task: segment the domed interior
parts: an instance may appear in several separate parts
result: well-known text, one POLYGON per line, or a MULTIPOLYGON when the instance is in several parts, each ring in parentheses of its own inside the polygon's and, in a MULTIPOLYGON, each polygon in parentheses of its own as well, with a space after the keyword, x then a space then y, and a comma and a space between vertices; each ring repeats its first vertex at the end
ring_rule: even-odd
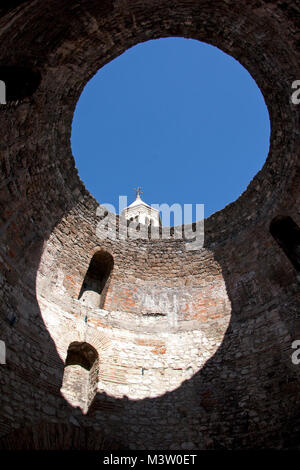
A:
POLYGON ((0 106, 2 136, 1 235, 1 338, 6 344, 6 363, 3 367, 0 428, 1 448, 79 448, 190 449, 290 448, 298 445, 299 367, 291 361, 292 344, 299 334, 297 315, 299 311, 298 232, 293 224, 299 227, 299 108, 290 101, 292 82, 298 69, 299 55, 295 34, 297 5, 291 1, 280 3, 260 1, 251 6, 245 1, 211 2, 161 1, 120 3, 110 2, 55 0, 52 8, 30 0, 11 7, 0 7, 1 57, 1 63, 11 67, 22 67, 40 74, 41 80, 26 87, 33 92, 0 106), (146 40, 172 36, 190 37, 215 45, 240 61, 255 79, 263 94, 269 110, 271 125, 270 151, 266 163, 239 199, 205 221, 205 243, 201 249, 188 250, 185 241, 173 237, 167 240, 127 240, 99 237, 97 208, 99 204, 87 191, 77 175, 70 147, 71 122, 76 103, 84 86, 99 68, 132 46, 146 40), (98 268, 101 283, 89 290, 97 294, 95 304, 86 305, 79 296, 86 276, 91 280, 98 268), (269 224, 281 216, 290 235, 282 237, 282 232, 269 224), (97 438, 87 443, 92 430, 97 438))

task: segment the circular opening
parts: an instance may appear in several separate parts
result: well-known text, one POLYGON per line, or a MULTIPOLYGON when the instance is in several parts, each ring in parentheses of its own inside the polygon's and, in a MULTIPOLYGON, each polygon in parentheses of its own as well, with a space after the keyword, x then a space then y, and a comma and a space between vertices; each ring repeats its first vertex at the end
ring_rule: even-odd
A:
MULTIPOLYGON (((208 216, 237 199, 264 164, 269 150, 270 130, 269 115, 262 93, 249 73, 238 61, 215 47, 192 39, 168 38, 148 41, 133 47, 101 69, 87 84, 77 104, 73 119, 71 144, 79 174, 88 189, 99 202, 112 204, 118 213, 119 195, 128 195, 128 205, 134 198, 133 187, 142 186, 145 203, 154 204, 204 204, 204 217, 208 216)), ((195 221, 195 213, 188 222, 195 221)))

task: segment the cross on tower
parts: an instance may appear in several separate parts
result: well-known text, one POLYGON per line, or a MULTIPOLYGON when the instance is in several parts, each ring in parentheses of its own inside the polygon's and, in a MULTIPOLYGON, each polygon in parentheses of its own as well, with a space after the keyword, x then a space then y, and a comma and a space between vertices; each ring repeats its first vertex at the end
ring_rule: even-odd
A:
POLYGON ((141 187, 136 187, 138 188, 134 188, 134 190, 136 193, 136 198, 137 198, 142 194, 144 193, 141 191, 141 187))

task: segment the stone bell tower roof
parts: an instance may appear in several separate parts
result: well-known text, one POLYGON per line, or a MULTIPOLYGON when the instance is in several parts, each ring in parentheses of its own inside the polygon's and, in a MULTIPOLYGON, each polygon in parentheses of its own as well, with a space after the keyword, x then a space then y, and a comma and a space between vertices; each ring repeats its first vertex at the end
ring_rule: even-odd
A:
POLYGON ((127 207, 123 211, 127 220, 135 220, 141 224, 159 226, 161 225, 160 216, 159 210, 156 209, 147 204, 141 199, 140 195, 142 192, 140 187, 134 190, 136 191, 136 199, 127 207))
POLYGON ((137 194, 136 197, 135 201, 132 202, 126 209, 127 209, 141 205, 142 205, 151 209, 151 206, 150 206, 144 202, 141 198, 139 194, 137 194))

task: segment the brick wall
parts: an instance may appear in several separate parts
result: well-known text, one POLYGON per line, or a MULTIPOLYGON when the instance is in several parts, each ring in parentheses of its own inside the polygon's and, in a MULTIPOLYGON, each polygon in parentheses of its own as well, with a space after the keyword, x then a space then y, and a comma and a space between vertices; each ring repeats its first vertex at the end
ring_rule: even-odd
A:
POLYGON ((265 447, 292 447, 298 445, 299 367, 291 362, 291 344, 298 334, 296 328, 299 311, 299 278, 295 269, 269 232, 270 221, 277 215, 289 215, 299 225, 299 108, 291 103, 291 82, 299 78, 298 7, 295 2, 246 1, 206 2, 167 1, 93 2, 82 0, 71 10, 69 0, 53 0, 51 9, 46 2, 20 4, 19 9, 0 8, 1 63, 11 67, 23 65, 32 77, 38 72, 41 80, 27 95, 0 108, 1 134, 1 183, 0 187, 1 221, 0 279, 1 337, 7 348, 7 365, 0 365, 1 408, 0 433, 6 447, 17 442, 20 434, 34 437, 25 444, 34 446, 39 421, 48 423, 40 429, 49 447, 55 447, 53 433, 81 424, 81 429, 101 430, 103 441, 112 446, 109 436, 131 448, 140 449, 196 448, 201 449, 265 447), (169 36, 192 37, 217 46, 240 61, 254 77, 266 100, 271 120, 270 152, 266 163, 239 199, 205 221, 205 244, 203 249, 189 252, 179 240, 133 241, 102 239, 97 232, 97 203, 79 180, 70 148, 71 123, 75 104, 85 84, 99 68, 133 45, 146 40, 169 36), (74 341, 87 341, 100 354, 97 392, 87 415, 67 402, 61 392, 67 348, 74 341), (107 250, 115 260, 103 310, 84 308, 77 299, 92 256, 100 248, 107 250), (25 427, 33 433, 17 431, 25 427))

